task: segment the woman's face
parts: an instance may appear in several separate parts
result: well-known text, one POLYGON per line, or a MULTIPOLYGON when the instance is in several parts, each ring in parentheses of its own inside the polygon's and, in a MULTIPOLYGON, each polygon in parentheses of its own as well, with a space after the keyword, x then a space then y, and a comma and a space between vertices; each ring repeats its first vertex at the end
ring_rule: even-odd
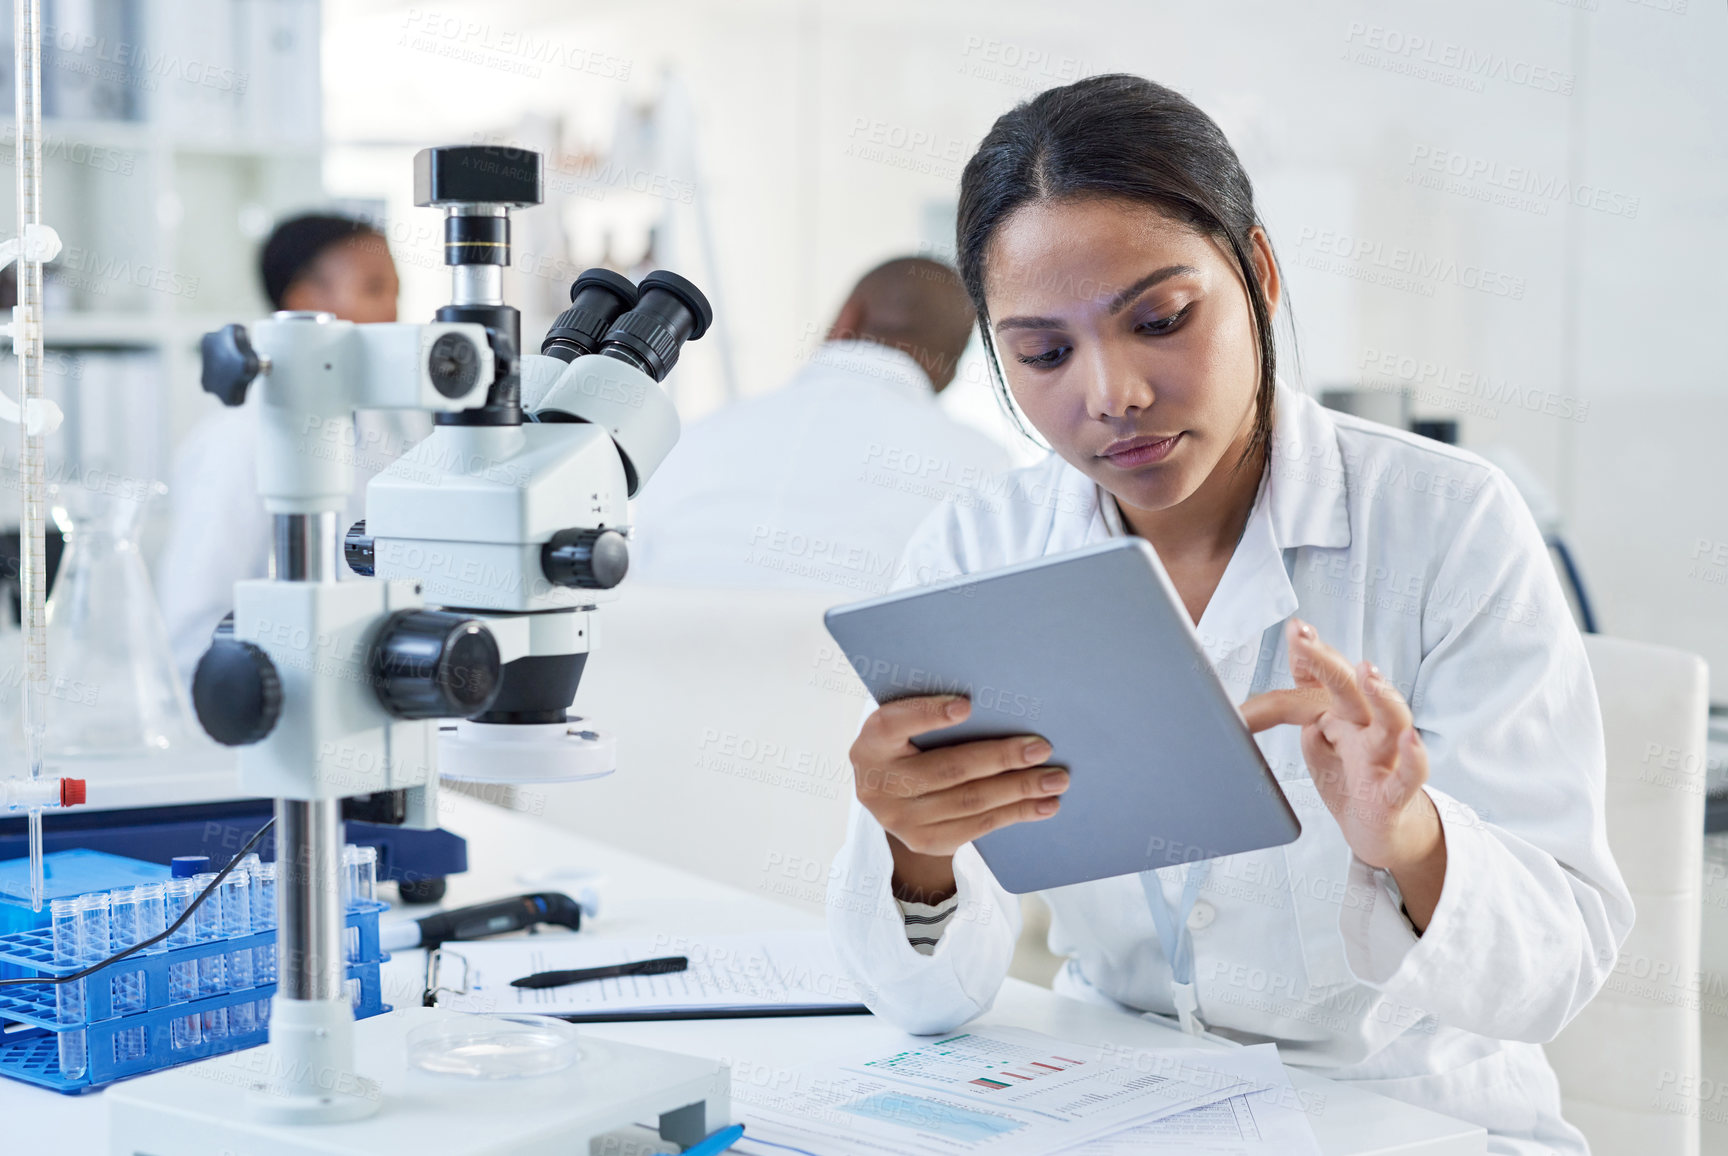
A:
MULTIPOLYGON (((1093 198, 1032 203, 1014 212, 997 228, 985 254, 985 295, 991 329, 1012 395, 1031 422, 1060 455, 1128 506, 1147 511, 1169 510, 1191 497, 1218 468, 1232 469, 1252 436, 1259 365, 1251 307, 1235 263, 1227 248, 1148 207, 1123 200, 1093 198)), ((1271 308, 1276 309, 1279 283, 1264 233, 1254 231, 1254 259, 1271 308)))
POLYGON ((397 321, 398 276, 385 239, 373 233, 362 233, 327 246, 310 265, 305 274, 295 280, 283 294, 283 308, 330 312, 339 319, 359 323, 392 322, 397 321))

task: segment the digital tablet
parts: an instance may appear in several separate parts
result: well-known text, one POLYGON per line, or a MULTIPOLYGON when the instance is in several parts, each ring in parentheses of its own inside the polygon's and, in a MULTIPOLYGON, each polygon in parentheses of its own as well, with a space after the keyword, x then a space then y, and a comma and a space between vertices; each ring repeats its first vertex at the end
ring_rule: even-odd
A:
POLYGON ((1024 893, 1281 845, 1297 838, 1301 826, 1203 649, 1182 603, 1150 546, 1140 538, 1123 539, 831 609, 825 624, 878 704, 926 694, 964 694, 973 702, 968 720, 915 738, 924 750, 979 739, 1038 733, 1053 745, 1050 763, 1070 769, 1070 785, 1054 818, 1005 827, 974 842, 998 881, 1011 893, 1024 893))

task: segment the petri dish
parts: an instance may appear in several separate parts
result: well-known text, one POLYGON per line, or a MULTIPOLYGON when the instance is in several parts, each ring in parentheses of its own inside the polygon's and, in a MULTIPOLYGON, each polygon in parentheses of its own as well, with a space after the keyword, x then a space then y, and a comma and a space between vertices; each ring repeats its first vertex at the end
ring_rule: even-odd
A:
POLYGON ((454 1015, 413 1029, 406 1036, 407 1060, 413 1067, 435 1074, 483 1080, 525 1079, 553 1074, 572 1067, 580 1056, 579 1035, 574 1025, 546 1016, 519 1014, 454 1015))

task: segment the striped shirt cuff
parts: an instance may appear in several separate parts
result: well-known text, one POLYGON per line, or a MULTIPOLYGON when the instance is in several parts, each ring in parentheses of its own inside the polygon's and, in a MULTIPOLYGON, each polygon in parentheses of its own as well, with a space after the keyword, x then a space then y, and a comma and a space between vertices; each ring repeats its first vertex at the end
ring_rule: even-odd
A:
POLYGON ((903 915, 908 941, 915 951, 925 955, 932 954, 942 934, 958 907, 958 897, 954 896, 934 905, 895 899, 903 915))

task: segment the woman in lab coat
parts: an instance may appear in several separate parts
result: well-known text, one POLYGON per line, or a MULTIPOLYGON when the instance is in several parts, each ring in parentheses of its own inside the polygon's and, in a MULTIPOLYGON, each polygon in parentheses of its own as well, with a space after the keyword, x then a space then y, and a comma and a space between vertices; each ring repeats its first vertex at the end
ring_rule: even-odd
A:
MULTIPOLYGON (((1291 846, 1050 891, 1052 950, 1069 957, 1057 990, 1155 1013, 1244 1041, 1276 1040, 1285 1061, 1484 1125, 1495 1153, 1585 1153, 1583 1137, 1560 1117, 1557 1082, 1538 1045, 1554 1037, 1600 988, 1633 921, 1631 902, 1607 847, 1603 817, 1604 751, 1599 712, 1584 651, 1535 524, 1507 478, 1479 458, 1436 442, 1328 411, 1276 382, 1272 322, 1281 292, 1279 271, 1238 159, 1214 123, 1179 94, 1136 77, 1100 76, 1048 92, 1000 117, 963 173, 958 222, 959 265, 1006 389, 1056 454, 1015 474, 994 501, 951 505, 930 517, 910 542, 903 575, 973 573, 1133 533, 1153 544, 1304 827, 1291 846)), ((913 1032, 944 1032, 987 1010, 1006 974, 1020 926, 1018 909, 970 844, 986 831, 1055 814, 1068 779, 1036 735, 920 752, 909 739, 966 716, 965 700, 918 697, 876 709, 852 746, 858 804, 830 886, 831 929, 841 958, 868 988, 874 1011, 913 1032)))

